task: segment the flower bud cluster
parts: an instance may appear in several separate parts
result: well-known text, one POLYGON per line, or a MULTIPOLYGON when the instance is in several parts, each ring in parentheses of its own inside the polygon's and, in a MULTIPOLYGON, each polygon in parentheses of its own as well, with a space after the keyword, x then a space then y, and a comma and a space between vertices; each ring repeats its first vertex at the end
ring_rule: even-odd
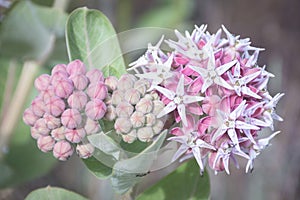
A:
POLYGON ((270 77, 275 76, 265 70, 265 66, 261 67, 257 65, 258 55, 264 49, 251 46, 249 38, 243 39, 230 33, 223 25, 214 35, 206 31, 206 25, 200 27, 196 27, 192 33, 186 32, 184 36, 176 30, 175 33, 179 41, 166 40, 166 42, 173 51, 165 53, 160 48, 163 38, 154 46, 149 44, 148 49, 144 55, 130 65, 138 77, 146 79, 150 82, 150 91, 158 93, 165 106, 156 118, 166 116, 170 119, 174 118, 173 127, 170 133, 174 136, 168 139, 178 142, 180 146, 174 156, 174 160, 179 159, 184 160, 192 157, 196 158, 202 172, 205 168, 203 163, 207 163, 216 172, 225 171, 229 174, 230 159, 234 161, 237 155, 247 160, 246 173, 253 168, 253 161, 269 143, 269 142, 278 132, 274 133, 265 139, 260 136, 263 129, 269 128, 273 131, 273 120, 283 120, 275 111, 276 104, 284 94, 278 94, 273 97, 268 92, 267 85, 270 77), (226 36, 222 38, 222 33, 226 36))
POLYGON ((162 118, 158 119, 157 115, 164 107, 163 103, 156 92, 148 92, 150 82, 144 79, 138 79, 134 76, 130 74, 123 74, 118 81, 115 77, 110 77, 106 78, 105 83, 109 89, 109 96, 107 99, 107 111, 105 118, 110 121, 114 121, 114 127, 117 133, 120 134, 125 142, 131 143, 138 139, 143 142, 150 142, 154 136, 160 133, 164 126, 164 121, 162 118))
POLYGON ((39 149, 44 152, 48 152, 52 151, 54 156, 58 159, 63 161, 69 158, 75 152, 82 158, 88 158, 94 153, 94 147, 85 140, 86 135, 97 133, 101 129, 97 121, 105 115, 107 108, 103 100, 107 97, 108 90, 104 82, 104 78, 102 72, 96 69, 87 72, 85 65, 80 60, 75 60, 66 65, 62 64, 56 65, 52 70, 51 75, 44 74, 40 76, 35 80, 34 84, 39 93, 37 97, 32 102, 30 107, 26 109, 23 115, 24 122, 31 127, 31 134, 33 138, 37 140, 37 144, 39 149))

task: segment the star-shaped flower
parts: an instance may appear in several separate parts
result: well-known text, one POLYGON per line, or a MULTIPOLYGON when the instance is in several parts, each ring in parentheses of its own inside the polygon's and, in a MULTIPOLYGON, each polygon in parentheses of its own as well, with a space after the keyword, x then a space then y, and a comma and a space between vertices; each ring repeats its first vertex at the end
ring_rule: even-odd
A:
POLYGON ((252 129, 253 130, 259 130, 260 128, 254 125, 248 124, 245 122, 238 119, 241 115, 247 106, 245 99, 235 110, 230 113, 226 113, 220 110, 217 110, 218 115, 220 123, 221 123, 219 127, 214 134, 212 138, 212 144, 219 137, 226 133, 226 131, 233 144, 236 145, 237 150, 240 150, 239 142, 238 137, 236 131, 236 129, 240 129, 244 130, 244 129, 248 130, 252 129))
POLYGON ((259 99, 261 99, 261 97, 252 91, 247 85, 250 82, 258 76, 259 76, 261 72, 259 71, 253 73, 248 75, 242 76, 241 75, 240 64, 238 61, 234 68, 234 72, 232 75, 229 71, 227 74, 229 78, 229 79, 232 84, 235 91, 238 96, 242 96, 242 94, 246 95, 259 99))
POLYGON ((274 130, 273 123, 273 119, 280 121, 284 121, 283 120, 280 116, 276 114, 275 109, 276 106, 278 102, 284 95, 284 93, 279 93, 275 95, 269 102, 264 105, 265 111, 263 114, 266 122, 268 123, 271 128, 271 130, 274 130))
POLYGON ((201 101, 205 98, 201 96, 194 96, 185 94, 184 85, 184 75, 182 75, 179 81, 175 92, 166 88, 164 88, 160 86, 156 86, 155 89, 161 93, 167 98, 171 101, 165 106, 165 107, 158 115, 157 117, 159 118, 177 109, 179 115, 184 125, 187 126, 186 109, 187 105, 189 104, 201 101))

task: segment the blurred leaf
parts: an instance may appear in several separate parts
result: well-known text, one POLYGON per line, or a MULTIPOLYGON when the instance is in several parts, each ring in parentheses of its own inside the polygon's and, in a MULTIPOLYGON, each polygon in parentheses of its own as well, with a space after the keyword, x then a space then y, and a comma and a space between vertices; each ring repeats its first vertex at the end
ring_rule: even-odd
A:
POLYGON ((12 169, 4 163, 2 162, 0 162, 0 172, 1 170, 0 177, 0 185, 2 185, 9 180, 13 173, 12 169))
POLYGON ((143 151, 137 155, 128 159, 121 160, 116 163, 113 168, 112 178, 111 176, 112 187, 119 193, 124 193, 140 181, 142 177, 148 173, 156 158, 158 153, 158 151, 161 147, 166 137, 167 131, 162 132, 153 143, 143 151))
POLYGON ((150 27, 150 26, 174 28, 187 19, 192 13, 194 6, 194 1, 188 1, 177 0, 173 1, 169 1, 166 5, 161 5, 158 7, 154 9, 152 9, 148 12, 139 18, 138 25, 138 26, 143 27, 150 27))
POLYGON ((150 200, 154 199, 165 200, 183 199, 196 200, 208 200, 210 193, 210 187, 209 176, 206 172, 200 177, 199 171, 199 167, 195 159, 193 159, 183 164, 173 172, 161 180, 156 184, 138 196, 137 200, 150 200))
POLYGON ((53 43, 54 35, 59 36, 63 35, 64 25, 66 19, 66 15, 62 12, 58 10, 51 8, 39 6, 34 4, 29 1, 19 1, 6 16, 1 25, 0 34, 0 54, 6 56, 16 58, 36 59, 40 59, 51 50, 53 43))
POLYGON ((54 0, 31 0, 33 3, 38 4, 44 6, 48 6, 49 7, 53 5, 54 0))
POLYGON ((26 200, 86 200, 88 199, 84 197, 71 191, 66 190, 61 188, 53 187, 49 187, 48 185, 48 187, 35 190, 28 195, 25 199, 26 200))
POLYGON ((92 173, 97 177, 101 179, 105 179, 109 177, 110 176, 112 172, 112 168, 109 167, 98 160, 94 157, 91 157, 87 159, 82 159, 85 164, 92 173))
POLYGON ((127 143, 122 140, 120 143, 121 148, 126 151, 129 152, 136 153, 140 153, 142 151, 152 143, 146 142, 142 142, 138 140, 136 140, 132 143, 131 144, 127 143))
MULTIPOLYGON (((125 67, 121 51, 119 45, 117 36, 110 22, 105 15, 100 12, 96 10, 90 10, 86 8, 79 8, 71 13, 67 22, 66 29, 66 38, 69 57, 70 60, 79 59, 85 63, 89 69, 93 68, 97 68, 101 69, 109 65, 113 69, 109 69, 109 75, 118 75, 126 73, 125 67), (111 74, 111 72, 115 73, 117 74, 111 74), (111 70, 114 69, 115 71, 111 70)), ((108 74, 107 72, 104 73, 108 74)))

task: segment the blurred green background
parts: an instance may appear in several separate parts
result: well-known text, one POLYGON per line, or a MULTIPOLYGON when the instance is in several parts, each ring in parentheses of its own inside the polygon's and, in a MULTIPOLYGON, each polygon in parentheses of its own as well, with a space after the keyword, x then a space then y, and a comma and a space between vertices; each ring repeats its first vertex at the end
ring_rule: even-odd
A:
MULTIPOLYGON (((237 170, 232 167, 230 176, 224 174, 214 175, 211 171, 211 199, 216 200, 230 199, 237 200, 243 199, 248 200, 252 199, 263 200, 299 199, 300 193, 300 139, 299 135, 300 113, 300 95, 299 90, 300 78, 299 56, 300 48, 300 1, 294 0, 281 1, 277 0, 229 0, 225 1, 219 0, 151 0, 147 1, 127 0, 32 0, 33 4, 24 3, 20 6, 21 1, 0 0, 0 100, 1 111, 0 120, 0 144, 7 139, 8 146, 2 146, 9 152, 3 156, 0 166, 0 199, 23 199, 32 190, 49 185, 63 187, 77 192, 92 199, 111 199, 116 198, 111 191, 111 187, 108 181, 101 181, 92 176, 77 157, 73 157, 67 162, 62 163, 54 160, 51 155, 43 154, 37 150, 35 142, 30 138, 29 129, 21 121, 21 110, 28 106, 30 100, 35 94, 31 87, 27 88, 29 95, 22 99, 13 91, 18 91, 18 82, 28 73, 34 78, 39 74, 50 71, 51 67, 57 63, 64 63, 68 61, 64 37, 64 25, 67 14, 78 7, 85 6, 102 11, 111 21, 117 32, 143 27, 158 27, 183 30, 192 30, 194 25, 208 24, 208 31, 215 33, 222 23, 233 33, 240 34, 242 38, 251 37, 252 45, 267 48, 260 55, 258 65, 266 64, 269 71, 277 76, 270 82, 269 89, 273 95, 282 91, 287 94, 279 104, 278 112, 286 121, 276 124, 276 129, 281 130, 281 134, 272 141, 273 145, 266 149, 256 161, 253 173, 245 174, 243 167, 245 163, 241 162, 241 169, 237 170), (3 137, 7 131, 13 133, 11 137, 3 137)), ((136 43, 148 41, 155 42, 159 38, 146 35, 142 40, 136 40, 133 35, 128 40, 136 43)), ((154 173, 144 184, 152 183, 166 171, 154 173)), ((136 58, 137 54, 129 54, 124 57, 127 64, 136 58)))

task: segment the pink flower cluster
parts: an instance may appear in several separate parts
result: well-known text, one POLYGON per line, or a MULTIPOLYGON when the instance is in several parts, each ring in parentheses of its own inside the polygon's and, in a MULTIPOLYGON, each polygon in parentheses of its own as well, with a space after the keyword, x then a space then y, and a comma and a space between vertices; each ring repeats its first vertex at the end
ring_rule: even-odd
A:
POLYGON ((39 93, 37 97, 32 102, 30 107, 25 110, 23 117, 24 122, 31 127, 31 134, 34 139, 37 139, 37 144, 39 149, 44 152, 53 151, 53 155, 58 159, 64 161, 72 155, 75 148, 78 155, 82 158, 87 158, 91 156, 95 148, 85 140, 85 136, 96 133, 101 129, 97 120, 102 119, 106 112, 106 104, 102 101, 107 97, 108 90, 104 82, 104 78, 102 72, 96 69, 87 72, 84 64, 80 60, 75 60, 66 65, 62 64, 56 65, 52 70, 51 75, 43 74, 36 79, 34 84, 39 93))
POLYGON ((283 121, 275 112, 276 104, 284 94, 278 94, 273 97, 268 93, 267 86, 269 78, 274 76, 263 68, 257 65, 258 54, 264 49, 251 46, 249 38, 243 39, 230 33, 224 26, 214 34, 205 31, 207 26, 203 25, 194 29, 191 34, 186 31, 184 36, 176 30, 175 33, 179 41, 166 40, 166 42, 173 51, 165 53, 160 49, 163 37, 155 47, 149 44, 147 52, 136 61, 131 64, 130 70, 134 71, 139 78, 149 80, 151 85, 149 90, 158 92, 161 100, 166 105, 158 115, 158 118, 166 116, 174 120, 170 130, 171 136, 167 140, 176 141, 180 146, 175 154, 173 160, 180 159, 182 161, 191 158, 196 159, 202 172, 204 168, 204 163, 208 162, 209 166, 216 172, 225 171, 229 174, 229 165, 232 160, 237 167, 236 156, 242 157, 248 160, 246 167, 246 172, 253 170, 253 161, 269 143, 270 139, 274 137, 278 131, 266 138, 261 138, 261 131, 269 127, 273 131, 273 120, 283 121), (222 37, 224 33, 226 37, 222 37))

